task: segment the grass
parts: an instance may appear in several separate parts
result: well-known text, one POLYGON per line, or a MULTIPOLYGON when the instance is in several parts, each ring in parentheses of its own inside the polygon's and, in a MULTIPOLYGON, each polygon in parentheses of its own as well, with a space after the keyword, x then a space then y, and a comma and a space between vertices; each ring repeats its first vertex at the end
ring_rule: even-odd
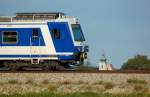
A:
POLYGON ((20 82, 18 80, 12 79, 14 80, 9 80, 8 83, 11 84, 18 84, 20 82))
POLYGON ((144 80, 139 79, 141 80, 138 79, 127 79, 127 83, 132 85, 135 92, 138 93, 148 93, 149 91, 148 87, 146 86, 147 84, 148 83, 144 80))
POLYGON ((92 84, 95 85, 103 85, 106 90, 109 89, 111 89, 115 86, 114 83, 110 82, 107 82, 99 81, 92 84))
POLYGON ((78 93, 80 92, 72 93, 61 93, 47 92, 42 92, 40 93, 34 93, 20 94, 7 95, 1 94, 0 97, 150 97, 150 94, 135 94, 137 93, 129 94, 112 94, 104 93, 106 94, 98 93, 88 92, 78 93))
POLYGON ((29 79, 24 83, 27 84, 33 84, 34 82, 34 80, 33 79, 29 79))
POLYGON ((103 84, 105 89, 107 90, 108 89, 112 89, 114 86, 114 84, 110 82, 104 82, 103 84))
POLYGON ((42 81, 42 84, 49 84, 49 80, 46 79, 42 81))
POLYGON ((144 93, 148 93, 149 89, 145 86, 141 85, 134 85, 134 88, 135 92, 144 93))
POLYGON ((50 84, 47 89, 49 91, 56 91, 58 87, 57 85, 51 84, 50 84))
POLYGON ((95 85, 102 85, 104 82, 100 80, 101 81, 98 81, 92 84, 95 85))
POLYGON ((0 86, 5 85, 5 83, 4 82, 0 82, 0 86))
MULTIPOLYGON (((113 93, 111 92, 116 90, 119 88, 115 88, 119 85, 112 82, 103 81, 99 80, 97 82, 89 83, 90 82, 80 80, 76 82, 68 80, 66 80, 58 82, 50 82, 47 78, 39 82, 41 83, 36 82, 36 80, 30 79, 28 79, 24 82, 20 82, 17 80, 13 79, 2 83, 3 82, 0 82, 0 86, 2 90, 0 90, 0 93, 10 94, 15 93, 27 93, 37 91, 39 92, 46 91, 60 94, 61 93, 70 93, 70 95, 77 92, 88 92, 101 93, 113 93), (13 92, 8 92, 11 91, 13 92), (29 88, 31 89, 28 89, 29 88), (110 92, 109 91, 110 89, 110 92)), ((132 86, 127 90, 132 91, 129 93, 150 93, 148 84, 149 85, 145 80, 129 79, 128 79, 126 84, 125 85, 127 85, 127 88, 123 85, 123 88, 121 88, 122 90, 128 88, 128 86, 132 86)), ((10 97, 6 95, 2 96, 0 96, 1 97, 10 97)), ((17 96, 11 96, 14 97, 19 97, 17 96)), ((38 96, 41 97, 46 97, 44 96, 38 96)), ((68 97, 73 97, 71 96, 65 96, 68 97)), ((20 96, 23 97, 27 97, 25 96, 20 96)), ((56 96, 51 96, 54 97, 58 97, 56 96)), ((79 97, 77 96, 72 96, 75 97, 79 97)), ((126 90, 125 92, 122 93, 126 93, 126 90)), ((125 97, 127 96, 122 96, 125 97)), ((34 95, 33 97, 35 97, 34 95)), ((121 95, 120 97, 122 97, 121 95)))
POLYGON ((93 87, 89 85, 84 85, 83 87, 82 85, 80 89, 86 91, 92 91, 93 89, 93 87))
POLYGON ((148 83, 144 80, 134 79, 127 79, 127 83, 132 84, 141 84, 146 85, 148 83))
POLYGON ((72 82, 68 80, 66 80, 58 83, 61 85, 67 85, 72 84, 72 82))
POLYGON ((87 83, 89 82, 80 80, 75 84, 80 84, 78 85, 83 84, 89 84, 87 83))

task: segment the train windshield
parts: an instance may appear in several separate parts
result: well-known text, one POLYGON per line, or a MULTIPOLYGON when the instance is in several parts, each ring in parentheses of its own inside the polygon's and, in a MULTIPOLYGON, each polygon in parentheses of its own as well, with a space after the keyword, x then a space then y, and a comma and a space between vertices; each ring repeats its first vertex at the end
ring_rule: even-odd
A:
POLYGON ((75 41, 85 41, 85 39, 80 26, 79 24, 74 24, 70 25, 72 26, 73 33, 75 41))

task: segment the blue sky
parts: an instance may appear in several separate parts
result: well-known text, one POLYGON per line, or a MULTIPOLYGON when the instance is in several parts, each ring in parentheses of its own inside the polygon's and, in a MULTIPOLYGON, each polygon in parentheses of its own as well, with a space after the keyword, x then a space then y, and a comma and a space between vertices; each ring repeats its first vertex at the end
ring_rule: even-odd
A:
POLYGON ((91 60, 93 64, 91 65, 96 66, 98 66, 98 61, 103 51, 105 52, 108 59, 108 62, 113 64, 115 67, 119 68, 127 59, 136 55, 137 54, 144 54, 150 56, 150 43, 149 45, 150 37, 150 0, 0 0, 0 15, 14 15, 14 13, 19 12, 63 12, 69 15, 70 16, 79 18, 83 30, 88 44, 89 44, 90 48, 90 60, 91 60))

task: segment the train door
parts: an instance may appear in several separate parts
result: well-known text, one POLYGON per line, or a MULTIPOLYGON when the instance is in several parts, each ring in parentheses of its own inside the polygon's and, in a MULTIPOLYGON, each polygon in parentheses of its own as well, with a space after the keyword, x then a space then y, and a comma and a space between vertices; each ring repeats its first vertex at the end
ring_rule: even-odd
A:
POLYGON ((34 28, 33 30, 32 28, 32 32, 30 40, 30 48, 31 60, 32 58, 31 63, 34 64, 39 64, 40 52, 39 45, 40 47, 40 40, 39 33, 39 29, 34 28))

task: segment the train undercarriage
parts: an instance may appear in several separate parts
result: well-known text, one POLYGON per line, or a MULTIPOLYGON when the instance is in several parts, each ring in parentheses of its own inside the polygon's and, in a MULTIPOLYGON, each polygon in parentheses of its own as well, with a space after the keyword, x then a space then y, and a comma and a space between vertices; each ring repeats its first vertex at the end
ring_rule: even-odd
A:
POLYGON ((61 59, 61 61, 55 60, 43 60, 35 58, 36 59, 21 60, 22 59, 16 60, 0 60, 0 70, 6 69, 7 70, 13 71, 24 70, 37 70, 52 71, 70 70, 75 70, 74 66, 75 67, 80 66, 84 64, 84 61, 87 57, 87 55, 79 54, 76 56, 76 60, 66 60, 62 61, 61 59))
POLYGON ((54 61, 49 61, 39 62, 39 64, 31 64, 31 62, 22 60, 16 60, 10 61, 12 60, 9 60, 5 61, 0 61, 0 67, 1 69, 4 68, 11 71, 24 70, 38 70, 51 71, 49 70, 53 71, 60 70, 65 70, 70 68, 69 63, 65 62, 61 62, 53 60, 54 61))

